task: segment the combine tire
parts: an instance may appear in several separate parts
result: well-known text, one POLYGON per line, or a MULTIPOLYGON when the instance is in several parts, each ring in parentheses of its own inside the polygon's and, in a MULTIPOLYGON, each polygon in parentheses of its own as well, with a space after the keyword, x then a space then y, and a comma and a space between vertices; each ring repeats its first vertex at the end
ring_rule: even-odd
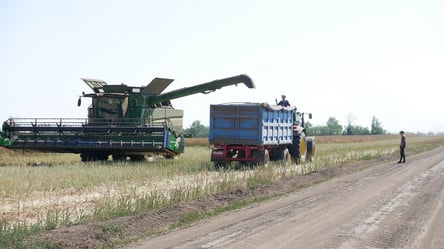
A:
POLYGON ((131 155, 130 158, 130 160, 134 162, 138 162, 145 161, 146 159, 144 155, 131 155))
POLYGON ((179 158, 179 154, 175 154, 171 155, 172 154, 170 154, 164 155, 164 158, 170 160, 174 160, 179 158))
POLYGON ((122 161, 126 161, 127 157, 126 155, 122 154, 113 154, 112 157, 113 161, 121 162, 122 161))
POLYGON ((108 159, 108 155, 106 154, 95 152, 84 152, 80 154, 81 160, 82 162, 97 161, 107 161, 108 159))
POLYGON ((88 153, 81 153, 80 156, 82 162, 85 162, 92 161, 92 158, 90 154, 88 153))

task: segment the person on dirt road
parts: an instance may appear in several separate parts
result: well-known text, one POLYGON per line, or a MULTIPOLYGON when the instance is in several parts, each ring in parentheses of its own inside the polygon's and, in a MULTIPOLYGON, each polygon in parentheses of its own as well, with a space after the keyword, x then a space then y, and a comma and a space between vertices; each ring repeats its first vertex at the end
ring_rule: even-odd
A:
POLYGON ((405 163, 405 152, 406 142, 406 138, 404 134, 404 131, 400 131, 401 140, 400 145, 400 161, 399 159, 398 163, 405 163))
POLYGON ((282 97, 282 100, 278 102, 276 98, 275 100, 277 105, 279 105, 285 107, 289 107, 290 105, 289 101, 287 99, 286 101, 286 96, 284 95, 280 96, 282 97))

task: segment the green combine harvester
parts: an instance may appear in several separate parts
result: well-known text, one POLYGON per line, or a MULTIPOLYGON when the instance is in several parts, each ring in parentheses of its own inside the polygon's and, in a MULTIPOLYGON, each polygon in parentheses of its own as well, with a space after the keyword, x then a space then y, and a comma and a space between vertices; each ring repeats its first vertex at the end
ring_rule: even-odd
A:
POLYGON ((199 93, 207 94, 223 87, 243 83, 249 88, 255 88, 254 83, 247 75, 239 75, 172 91, 166 93, 162 93, 171 83, 173 79, 155 78, 146 87, 135 87, 124 85, 108 85, 105 81, 81 78, 92 89, 92 93, 83 94, 79 99, 78 103, 80 107, 82 97, 92 98, 92 103, 88 109, 88 119, 72 119, 10 118, 4 122, 0 134, 0 146, 11 149, 31 150, 45 152, 70 153, 76 153, 80 155, 82 161, 105 161, 111 155, 113 160, 130 160, 135 161, 144 160, 147 156, 161 155, 167 158, 174 158, 184 151, 183 118, 183 110, 172 108, 171 100, 199 93))

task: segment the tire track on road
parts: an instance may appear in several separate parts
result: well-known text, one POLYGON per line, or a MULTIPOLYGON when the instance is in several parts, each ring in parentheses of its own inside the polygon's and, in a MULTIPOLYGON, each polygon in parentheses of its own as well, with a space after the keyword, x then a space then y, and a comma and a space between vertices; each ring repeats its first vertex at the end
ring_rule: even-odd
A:
POLYGON ((378 203, 379 207, 372 207, 373 211, 368 218, 357 224, 352 230, 349 234, 352 234, 351 238, 341 245, 339 248, 344 249, 349 249, 360 248, 359 243, 372 232, 379 228, 381 224, 388 216, 393 214, 394 210, 399 206, 407 199, 413 197, 417 191, 426 180, 428 178, 444 170, 444 161, 441 162, 433 166, 419 176, 415 177, 407 182, 396 190, 393 197, 390 197, 388 201, 382 201, 378 203))

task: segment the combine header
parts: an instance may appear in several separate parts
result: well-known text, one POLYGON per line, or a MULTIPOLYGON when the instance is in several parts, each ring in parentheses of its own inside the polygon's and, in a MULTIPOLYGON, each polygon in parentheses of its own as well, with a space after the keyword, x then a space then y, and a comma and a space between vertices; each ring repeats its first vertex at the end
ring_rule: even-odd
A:
POLYGON ((143 160, 146 156, 161 155, 167 158, 173 158, 184 151, 184 140, 182 132, 183 110, 173 108, 170 100, 200 93, 207 94, 223 87, 243 83, 249 88, 255 88, 254 83, 247 75, 239 75, 172 91, 166 93, 162 93, 173 80, 162 78, 155 78, 151 83, 144 87, 133 87, 125 85, 108 85, 105 81, 81 78, 92 90, 92 93, 83 94, 79 99, 78 103, 80 107, 82 97, 92 98, 92 103, 88 109, 88 119, 58 119, 12 118, 4 121, 0 135, 0 146, 12 149, 19 149, 34 150, 44 152, 79 153, 82 161, 107 160, 110 154, 114 160, 125 160, 129 158, 134 161, 143 160))

